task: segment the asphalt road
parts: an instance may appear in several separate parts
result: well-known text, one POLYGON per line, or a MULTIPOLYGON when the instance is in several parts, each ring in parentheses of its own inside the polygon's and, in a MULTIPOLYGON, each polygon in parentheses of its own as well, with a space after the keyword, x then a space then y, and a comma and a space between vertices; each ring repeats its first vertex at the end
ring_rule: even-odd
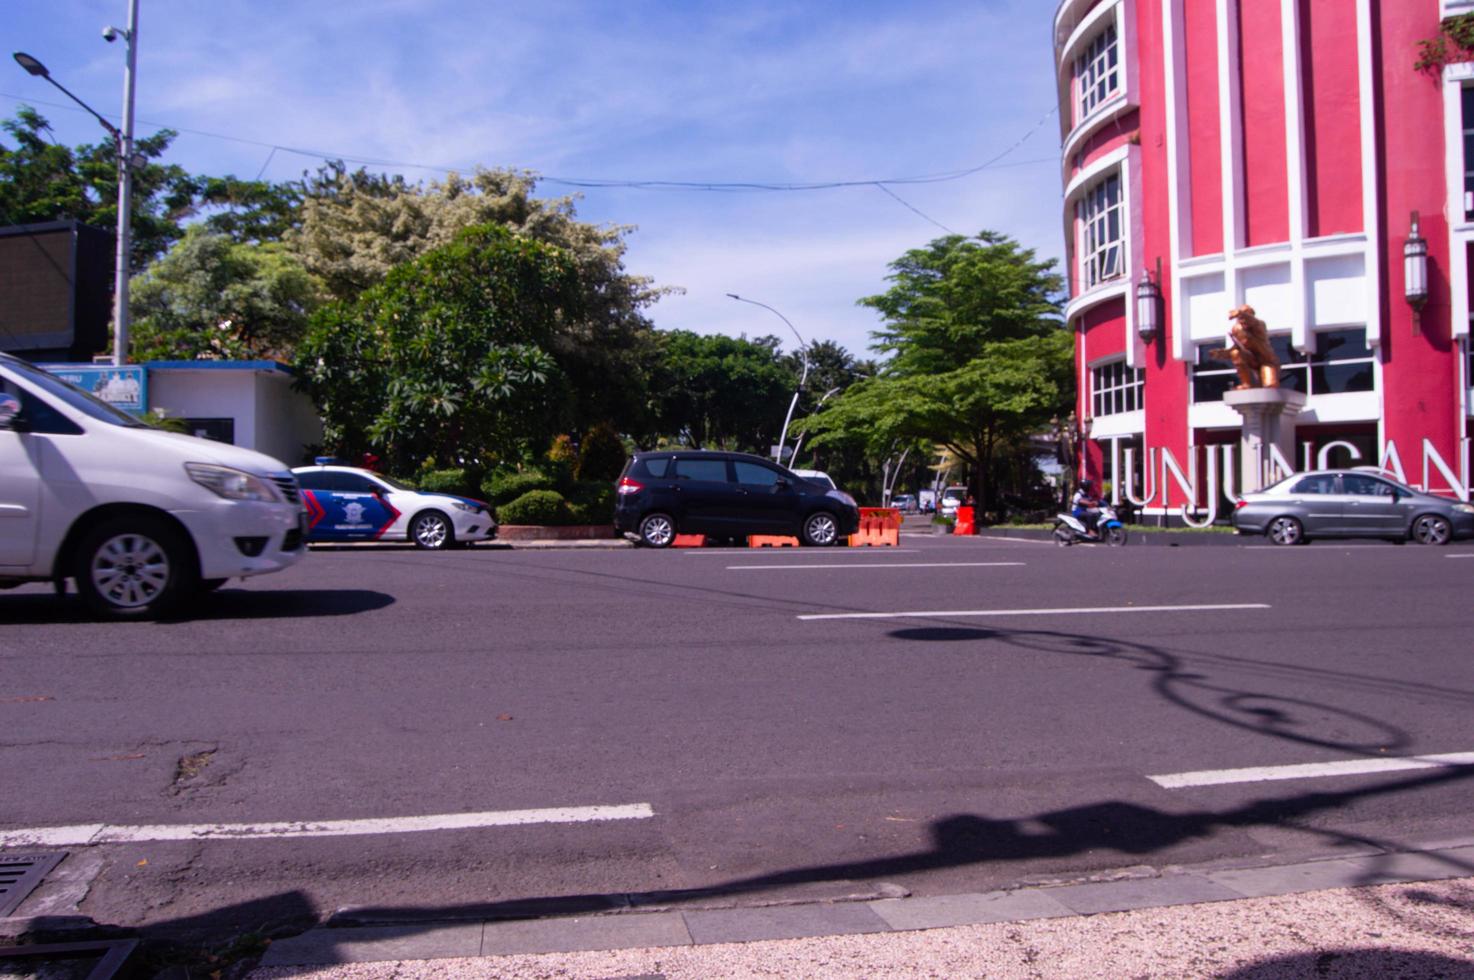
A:
POLYGON ((1059 548, 1033 542, 905 536, 900 549, 459 551, 435 555, 397 548, 316 551, 293 570, 232 585, 201 601, 193 619, 157 624, 98 624, 38 586, 0 594, 0 847, 40 850, 43 830, 92 878, 80 911, 100 921, 192 933, 309 922, 347 905, 363 920, 605 908, 623 902, 759 902, 889 893, 942 894, 1113 874, 1132 867, 1303 857, 1350 848, 1423 844, 1474 835, 1474 765, 1354 772, 1281 767, 1474 753, 1474 548, 1317 543, 1307 547, 1059 548))

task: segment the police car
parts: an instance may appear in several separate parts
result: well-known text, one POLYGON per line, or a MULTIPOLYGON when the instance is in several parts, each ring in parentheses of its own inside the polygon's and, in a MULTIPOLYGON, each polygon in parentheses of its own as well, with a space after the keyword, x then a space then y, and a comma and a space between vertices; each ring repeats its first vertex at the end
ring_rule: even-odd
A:
POLYGON ((338 464, 332 457, 319 457, 314 466, 294 468, 308 516, 307 540, 311 543, 366 541, 409 541, 423 549, 439 549, 494 539, 497 528, 488 504, 478 500, 440 493, 421 492, 377 472, 338 464))

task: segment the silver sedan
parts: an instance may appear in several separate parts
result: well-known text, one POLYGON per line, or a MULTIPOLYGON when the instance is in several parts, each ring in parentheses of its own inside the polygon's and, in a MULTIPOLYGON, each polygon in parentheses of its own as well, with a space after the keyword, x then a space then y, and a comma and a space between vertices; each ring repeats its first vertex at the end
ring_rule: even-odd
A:
POLYGON ((1378 537, 1437 545, 1459 538, 1474 537, 1474 505, 1416 490, 1378 472, 1358 470, 1323 470, 1296 474, 1264 490, 1243 495, 1232 517, 1233 526, 1242 533, 1265 534, 1274 544, 1293 545, 1324 537, 1378 537))

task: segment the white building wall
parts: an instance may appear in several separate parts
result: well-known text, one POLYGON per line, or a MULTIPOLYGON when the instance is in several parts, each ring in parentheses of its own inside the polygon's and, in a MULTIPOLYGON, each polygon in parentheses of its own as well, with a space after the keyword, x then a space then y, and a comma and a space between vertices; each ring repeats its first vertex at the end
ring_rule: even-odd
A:
POLYGON ((151 409, 162 409, 171 417, 233 419, 235 444, 271 455, 290 466, 302 464, 308 446, 321 444, 323 426, 309 397, 292 389, 290 376, 282 371, 222 368, 168 368, 149 368, 149 401, 151 409))

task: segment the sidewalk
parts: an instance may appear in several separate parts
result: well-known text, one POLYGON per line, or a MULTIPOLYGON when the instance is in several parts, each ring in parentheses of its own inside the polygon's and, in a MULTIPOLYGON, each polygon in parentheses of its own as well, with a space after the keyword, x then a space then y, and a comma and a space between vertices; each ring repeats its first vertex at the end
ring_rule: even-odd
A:
POLYGON ((592 916, 317 929, 273 944, 248 980, 399 980, 470 977, 585 978, 850 977, 1220 977, 1247 980, 1289 977, 1474 978, 1474 840, 1398 855, 1374 852, 1273 867, 1134 870, 1115 880, 969 895, 897 898, 760 907, 652 908, 592 916))

